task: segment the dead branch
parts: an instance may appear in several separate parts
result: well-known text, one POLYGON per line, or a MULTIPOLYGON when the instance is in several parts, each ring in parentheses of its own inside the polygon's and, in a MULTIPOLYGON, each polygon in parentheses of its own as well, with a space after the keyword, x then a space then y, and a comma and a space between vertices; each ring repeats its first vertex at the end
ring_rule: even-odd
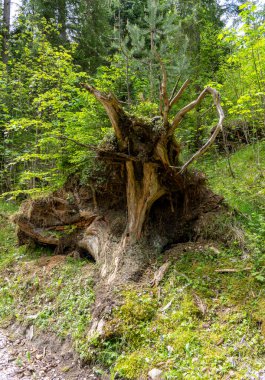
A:
POLYGON ((116 159, 130 161, 136 161, 134 162, 140 161, 140 159, 136 157, 132 156, 126 154, 113 151, 105 151, 101 150, 103 151, 99 151, 99 156, 100 158, 108 160, 109 159, 111 160, 116 159))
POLYGON ((205 302, 203 302, 203 300, 196 294, 192 295, 194 296, 194 300, 196 304, 200 311, 201 311, 202 315, 205 315, 207 311, 207 306, 205 302))
POLYGON ((91 188, 93 201, 94 209, 96 212, 98 209, 97 199, 96 194, 95 187, 91 184, 90 187, 91 188))
MULTIPOLYGON (((197 103, 190 108, 189 110, 195 107, 205 96, 207 92, 211 94, 213 97, 214 103, 216 107, 218 115, 219 115, 219 120, 217 125, 214 131, 209 139, 181 168, 180 173, 183 173, 191 163, 203 155, 214 142, 216 138, 219 133, 223 128, 224 112, 221 105, 220 96, 219 92, 218 92, 214 89, 210 87, 207 87, 196 100, 197 103)), ((185 107, 189 107, 192 103, 189 103, 191 104, 185 107)), ((188 111, 184 112, 187 113, 188 111)))
POLYGON ((97 150, 97 146, 96 146, 92 144, 85 144, 78 141, 74 139, 68 137, 64 135, 55 135, 50 137, 58 138, 62 140, 66 140, 72 142, 77 145, 79 146, 93 150, 97 150))
POLYGON ((193 101, 181 109, 177 114, 174 119, 171 127, 169 131, 169 136, 171 133, 172 135, 174 131, 180 123, 185 115, 190 111, 193 109, 203 100, 207 93, 207 89, 209 88, 205 88, 200 94, 197 99, 193 101))
POLYGON ((151 286, 158 286, 159 284, 163 279, 170 265, 170 262, 166 262, 154 273, 154 277, 152 281, 151 282, 151 286))
POLYGON ((169 101, 170 102, 171 102, 175 95, 177 88, 179 84, 180 78, 181 80, 181 75, 180 75, 176 82, 172 91, 171 94, 169 101))
POLYGON ((49 235, 44 235, 46 230, 42 230, 39 228, 35 228, 33 224, 26 220, 18 219, 17 218, 16 222, 20 229, 22 231, 28 236, 34 240, 46 245, 58 246, 59 242, 59 238, 49 235), (41 233, 41 231, 44 232, 44 234, 41 233))
POLYGON ((177 93, 173 98, 171 98, 169 106, 169 109, 171 109, 173 105, 177 103, 177 102, 181 97, 183 93, 190 83, 190 80, 186 80, 177 93))
POLYGON ((108 151, 100 150, 98 146, 90 144, 85 144, 63 135, 58 135, 60 136, 55 136, 53 137, 58 138, 64 140, 70 141, 79 146, 87 148, 97 152, 99 157, 105 159, 109 159, 118 158, 122 160, 136 161, 140 161, 137 157, 126 155, 126 154, 113 151, 108 151))
POLYGON ((246 268, 239 269, 229 268, 219 269, 215 270, 215 272, 220 273, 236 273, 244 271, 248 271, 252 269, 252 267, 244 267, 246 268))
POLYGON ((162 113, 164 124, 165 125, 169 124, 168 123, 168 119, 169 107, 169 101, 167 91, 167 74, 164 63, 157 51, 155 51, 155 55, 160 65, 161 70, 162 74, 162 80, 160 86, 160 100, 161 104, 164 104, 164 108, 162 113))
POLYGON ((81 229, 88 226, 93 223, 93 221, 100 215, 96 214, 92 214, 89 218, 82 218, 81 216, 80 220, 74 223, 66 223, 62 225, 58 225, 47 227, 44 229, 47 231, 64 231, 72 227, 73 227, 81 229))
POLYGON ((126 145, 122 131, 122 127, 123 123, 122 123, 126 117, 125 113, 117 98, 112 94, 107 94, 102 92, 98 90, 92 86, 81 82, 81 86, 93 95, 104 107, 114 129, 116 136, 121 147, 125 148, 126 145))

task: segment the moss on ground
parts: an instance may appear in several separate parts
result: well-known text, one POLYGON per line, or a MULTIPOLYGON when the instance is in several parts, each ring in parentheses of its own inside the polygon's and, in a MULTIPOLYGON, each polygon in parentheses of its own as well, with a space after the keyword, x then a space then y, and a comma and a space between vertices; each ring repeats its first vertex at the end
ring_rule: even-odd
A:
MULTIPOLYGON (((3 324, 16 320, 47 330, 51 329, 61 336, 71 335, 76 349, 85 360, 108 369, 113 379, 147 379, 148 371, 155 367, 162 369, 165 379, 257 379, 265 375, 265 255, 264 174, 265 143, 260 143, 259 147, 247 147, 230 157, 235 179, 230 177, 225 158, 215 161, 208 157, 202 165, 209 178, 213 190, 225 196, 227 203, 237 211, 233 222, 221 218, 209 233, 210 238, 217 231, 224 234, 230 229, 238 228, 238 240, 233 232, 229 243, 219 247, 208 244, 187 245, 185 252, 179 253, 176 246, 168 257, 171 263, 163 282, 157 287, 152 287, 148 281, 128 286, 119 293, 122 302, 113 311, 105 327, 105 335, 88 338, 87 332, 90 324, 91 308, 94 298, 92 276, 95 265, 86 261, 69 259, 61 256, 52 257, 48 250, 17 248, 13 226, 6 221, 6 216, 14 211, 14 207, 6 203, 1 204, 0 253, 0 317, 3 324), (221 269, 233 269, 237 272, 217 272, 221 269), (240 232, 243 227, 245 234, 240 232)), ((156 265, 160 266, 164 259, 161 255, 156 265)))
POLYGON ((250 265, 250 260, 242 260, 241 252, 222 249, 218 253, 204 247, 195 251, 188 251, 171 264, 170 269, 159 289, 147 285, 137 286, 124 292, 124 304, 116 309, 106 328, 106 335, 93 344, 95 361, 99 353, 103 364, 111 367, 112 378, 133 379, 147 379, 148 371, 154 367, 162 369, 166 379, 222 379, 228 376, 235 379, 250 378, 263 371, 265 363, 265 349, 262 325, 262 310, 264 306, 265 288, 249 271, 220 273, 214 271, 221 268, 241 268, 245 265, 250 265))

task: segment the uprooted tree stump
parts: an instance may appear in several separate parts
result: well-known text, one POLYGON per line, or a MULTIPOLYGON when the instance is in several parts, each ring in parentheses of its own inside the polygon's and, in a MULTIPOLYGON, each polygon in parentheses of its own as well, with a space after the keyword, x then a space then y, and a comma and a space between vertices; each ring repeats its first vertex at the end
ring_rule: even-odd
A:
POLYGON ((204 89, 198 98, 180 110, 175 116, 172 122, 169 121, 169 113, 188 86, 189 81, 185 82, 176 94, 169 98, 167 94, 165 70, 163 74, 160 97, 161 107, 161 114, 148 122, 127 114, 114 95, 104 93, 89 85, 82 84, 83 88, 90 92, 105 108, 114 131, 116 141, 97 147, 98 158, 104 162, 107 173, 104 184, 99 185, 83 186, 74 178, 70 179, 63 189, 46 198, 25 201, 15 219, 18 229, 18 236, 21 244, 31 241, 54 247, 57 252, 76 252, 89 254, 98 263, 102 282, 110 284, 130 279, 137 279, 145 265, 146 259, 174 243, 187 241, 198 238, 197 222, 204 213, 219 209, 221 198, 213 194, 205 185, 205 178, 201 173, 188 171, 187 167, 210 147, 221 130, 224 117, 219 94, 215 89, 208 87, 204 89), (207 94, 211 95, 217 110, 219 121, 210 138, 203 147, 182 166, 179 158, 180 146, 176 140, 174 134, 184 116, 201 102, 207 94))

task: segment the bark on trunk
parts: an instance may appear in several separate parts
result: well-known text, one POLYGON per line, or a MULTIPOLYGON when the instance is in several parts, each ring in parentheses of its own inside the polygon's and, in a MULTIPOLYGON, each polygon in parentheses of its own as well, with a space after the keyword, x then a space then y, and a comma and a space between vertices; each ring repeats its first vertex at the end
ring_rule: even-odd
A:
POLYGON ((127 176, 127 210, 128 214, 127 231, 126 233, 130 239, 130 242, 133 243, 140 239, 143 227, 146 217, 154 202, 166 193, 166 189, 162 187, 159 181, 157 173, 157 165, 152 163, 143 163, 143 172, 141 180, 137 180, 135 174, 135 169, 134 167, 135 163, 129 161, 126 162, 127 176))

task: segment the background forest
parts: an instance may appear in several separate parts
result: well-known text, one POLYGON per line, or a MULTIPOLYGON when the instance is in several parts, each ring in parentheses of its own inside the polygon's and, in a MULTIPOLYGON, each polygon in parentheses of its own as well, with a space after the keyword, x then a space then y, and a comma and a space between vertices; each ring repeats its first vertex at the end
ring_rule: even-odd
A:
MULTIPOLYGON (((218 2, 214 0, 188 1, 114 1, 62 0, 54 2, 44 1, 23 1, 16 18, 10 21, 10 2, 6 1, 2 4, 1 41, 2 51, 0 93, 1 120, 0 163, 0 192, 15 195, 37 192, 59 187, 71 173, 78 171, 85 182, 94 153, 86 146, 96 144, 109 133, 108 120, 93 98, 80 88, 80 82, 89 82, 102 90, 114 92, 130 111, 141 117, 159 115, 159 100, 160 66, 156 56, 158 51, 167 69, 169 85, 171 92, 187 79, 192 79, 191 91, 183 99, 183 104, 194 97, 207 85, 215 86, 222 94, 223 106, 226 112, 226 130, 229 135, 229 150, 233 149, 233 140, 252 144, 264 134, 264 67, 265 63, 264 10, 262 5, 258 7, 252 2, 218 2)), ((198 108, 184 122, 178 136, 187 151, 193 151, 203 144, 214 124, 211 106, 206 104, 198 108)))
MULTIPOLYGON (((0 224, 0 328, 6 327, 13 339, 13 327, 24 326, 26 333, 44 337, 42 343, 52 333, 69 342, 78 355, 77 363, 86 364, 92 379, 144 380, 149 379, 228 379, 264 380, 265 372, 265 150, 265 1, 220 0, 24 0, 16 5, 8 0, 0 0, 0 224), (49 200, 50 193, 61 188, 69 178, 80 181, 81 187, 96 182, 103 188, 108 174, 105 162, 98 159, 97 146, 113 148, 116 142, 110 122, 102 106, 80 83, 87 83, 106 93, 114 93, 125 111, 142 120, 156 122, 161 109, 160 98, 163 64, 167 71, 168 95, 174 96, 188 78, 191 82, 177 105, 173 105, 173 114, 196 98, 207 85, 219 90, 225 115, 224 128, 206 154, 190 167, 195 179, 199 169, 206 174, 208 187, 216 194, 223 196, 225 212, 205 222, 204 230, 177 242, 154 252, 138 280, 124 283, 111 294, 103 334, 91 334, 98 291, 98 264, 87 257, 55 254, 50 248, 33 245, 19 247, 11 216, 24 199, 49 200), (166 263, 166 269, 158 283, 151 280, 166 263), (151 377, 150 373, 155 368, 160 377, 151 377)), ((181 159, 183 163, 208 140, 218 120, 213 102, 210 96, 185 116, 175 134, 181 146, 181 159)), ((14 363, 26 373, 38 375, 40 363, 47 365, 43 352, 30 351, 24 336, 18 339, 18 350, 14 355, 14 363)), ((78 365, 74 367, 53 352, 56 367, 63 379, 81 378, 78 365)), ((76 226, 69 223, 66 229, 56 230, 56 235, 75 233, 76 226)), ((70 192, 65 204, 73 206, 70 192)))

